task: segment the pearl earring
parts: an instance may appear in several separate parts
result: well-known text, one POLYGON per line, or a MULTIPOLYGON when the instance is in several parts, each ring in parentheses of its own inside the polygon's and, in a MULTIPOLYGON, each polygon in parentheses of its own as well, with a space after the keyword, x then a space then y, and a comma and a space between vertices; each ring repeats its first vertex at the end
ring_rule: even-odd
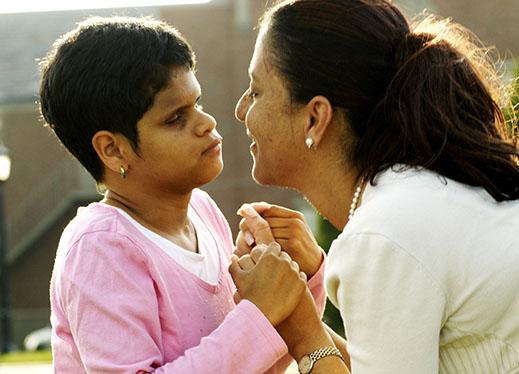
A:
POLYGON ((310 137, 309 137, 307 138, 306 138, 305 142, 308 149, 311 149, 312 148, 314 144, 314 140, 310 137))

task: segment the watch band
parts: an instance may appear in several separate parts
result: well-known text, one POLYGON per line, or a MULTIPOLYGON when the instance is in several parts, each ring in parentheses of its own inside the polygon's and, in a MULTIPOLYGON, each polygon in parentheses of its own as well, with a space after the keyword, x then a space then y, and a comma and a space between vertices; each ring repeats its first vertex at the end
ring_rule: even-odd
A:
POLYGON ((344 361, 342 354, 336 347, 332 346, 325 346, 327 347, 322 347, 314 351, 309 354, 302 357, 298 364, 298 369, 301 374, 307 374, 311 372, 315 363, 319 360, 325 357, 330 356, 337 356, 344 361))

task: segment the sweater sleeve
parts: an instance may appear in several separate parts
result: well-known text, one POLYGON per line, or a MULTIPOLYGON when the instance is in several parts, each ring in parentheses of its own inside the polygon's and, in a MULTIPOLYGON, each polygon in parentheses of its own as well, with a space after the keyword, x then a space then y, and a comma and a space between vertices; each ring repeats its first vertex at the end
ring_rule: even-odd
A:
POLYGON ((287 347, 270 323, 255 306, 246 301, 241 302, 210 335, 203 338, 198 346, 190 348, 172 362, 164 362, 160 317, 158 311, 158 297, 153 279, 148 270, 147 259, 131 241, 112 232, 89 233, 78 241, 69 253, 64 263, 59 286, 60 302, 65 312, 71 332, 86 371, 90 373, 232 373, 262 373, 287 352, 287 347))
POLYGON ((326 304, 326 294, 324 282, 325 267, 326 261, 323 253, 323 259, 320 266, 318 270, 308 281, 308 286, 311 292, 315 302, 318 312, 322 318, 324 311, 326 304))
POLYGON ((408 252, 384 236, 376 234, 357 234, 349 236, 343 236, 336 240, 329 254, 327 281, 327 288, 330 299, 340 310, 345 326, 351 363, 352 374, 437 374, 439 370, 439 337, 446 303, 444 294, 438 283, 422 264, 408 252))

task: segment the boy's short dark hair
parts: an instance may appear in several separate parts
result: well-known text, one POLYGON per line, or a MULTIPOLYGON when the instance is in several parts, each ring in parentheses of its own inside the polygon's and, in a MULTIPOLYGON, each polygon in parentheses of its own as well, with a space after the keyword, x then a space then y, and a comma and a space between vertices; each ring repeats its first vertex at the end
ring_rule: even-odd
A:
POLYGON ((155 96, 169 81, 172 67, 184 67, 194 69, 196 63, 194 53, 188 43, 178 31, 165 23, 147 18, 109 17, 111 18, 92 17, 78 24, 77 28, 66 34, 55 42, 51 51, 41 63, 42 77, 40 87, 41 112, 46 122, 71 154, 77 158, 98 183, 102 181, 104 168, 91 143, 92 138, 97 131, 104 130, 122 134, 129 139, 136 151, 139 141, 137 127, 137 122, 151 106, 155 96))

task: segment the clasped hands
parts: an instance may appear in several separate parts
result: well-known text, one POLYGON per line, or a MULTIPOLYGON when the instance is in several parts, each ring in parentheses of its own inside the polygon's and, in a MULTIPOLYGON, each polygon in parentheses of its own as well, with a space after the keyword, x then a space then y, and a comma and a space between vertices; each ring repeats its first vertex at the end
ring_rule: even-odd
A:
MULTIPOLYGON (((258 307, 276 329, 287 345, 290 356, 299 361, 302 356, 322 347, 335 346, 334 340, 321 322, 312 296, 305 281, 312 277, 319 269, 324 257, 324 252, 317 244, 301 213, 285 208, 264 203, 243 204, 238 213, 244 217, 240 223, 240 231, 237 237, 235 254, 232 256, 229 270, 237 289, 235 296, 236 304, 242 299, 247 299, 258 307)), ((321 360, 312 371, 316 373, 350 373, 345 363, 336 359, 321 360)), ((343 349, 343 356, 348 357, 347 352, 343 349)))
POLYGON ((242 299, 247 299, 257 306, 275 327, 291 316, 296 308, 299 309, 298 318, 304 318, 304 314, 310 313, 318 317, 313 300, 306 284, 306 280, 315 274, 319 268, 323 259, 323 251, 317 244, 301 213, 285 208, 264 203, 243 204, 238 212, 243 218, 240 224, 240 231, 237 237, 235 254, 232 256, 229 270, 237 288, 235 299, 236 304, 242 299))

